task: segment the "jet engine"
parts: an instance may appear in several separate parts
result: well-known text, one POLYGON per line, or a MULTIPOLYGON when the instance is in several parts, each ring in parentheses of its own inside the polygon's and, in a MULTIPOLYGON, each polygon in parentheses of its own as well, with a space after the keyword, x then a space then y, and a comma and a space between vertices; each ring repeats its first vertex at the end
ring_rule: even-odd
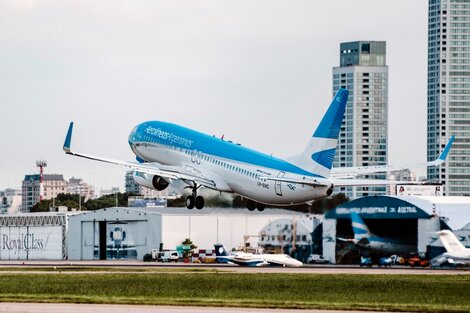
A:
POLYGON ((133 172, 133 177, 134 179, 138 184, 147 188, 154 189, 160 191, 164 190, 165 189, 169 186, 169 182, 161 176, 148 174, 136 171, 133 172))

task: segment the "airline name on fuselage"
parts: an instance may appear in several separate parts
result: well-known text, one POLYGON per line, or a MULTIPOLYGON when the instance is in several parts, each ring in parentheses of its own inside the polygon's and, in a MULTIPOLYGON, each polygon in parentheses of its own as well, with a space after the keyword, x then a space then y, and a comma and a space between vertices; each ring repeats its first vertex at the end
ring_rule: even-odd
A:
POLYGON ((192 145, 193 141, 183 137, 181 137, 169 132, 161 130, 160 128, 155 128, 151 126, 148 126, 145 130, 146 133, 150 135, 156 136, 164 140, 168 140, 171 144, 176 143, 177 143, 184 146, 188 148, 192 145))

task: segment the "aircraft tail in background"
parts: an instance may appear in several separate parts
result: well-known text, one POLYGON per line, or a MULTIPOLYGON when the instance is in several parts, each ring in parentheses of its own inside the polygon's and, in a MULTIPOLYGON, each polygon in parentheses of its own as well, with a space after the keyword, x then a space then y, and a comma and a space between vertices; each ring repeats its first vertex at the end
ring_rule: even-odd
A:
POLYGON ((352 228, 354 233, 354 238, 356 242, 372 237, 372 235, 362 218, 358 214, 354 212, 350 212, 352 224, 352 228))
POLYGON ((468 250, 470 251, 470 249, 465 248, 465 247, 451 231, 447 230, 443 230, 439 232, 438 233, 440 238, 444 246, 449 253, 462 253, 468 250))

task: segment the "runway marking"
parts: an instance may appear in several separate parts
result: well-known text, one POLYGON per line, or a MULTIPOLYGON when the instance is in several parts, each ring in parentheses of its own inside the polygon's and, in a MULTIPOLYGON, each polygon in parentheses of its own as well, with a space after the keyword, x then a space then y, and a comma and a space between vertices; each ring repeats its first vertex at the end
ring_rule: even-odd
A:
MULTIPOLYGON (((318 310, 285 309, 279 310, 268 309, 246 308, 207 307, 183 306, 162 306, 140 305, 118 305, 96 304, 73 304, 51 303, 0 303, 0 311, 7 313, 80 313, 84 312, 101 313, 106 313, 110 312, 117 313, 202 313, 212 312, 223 313, 264 313, 276 311, 281 313, 374 313, 374 311, 370 311, 318 310)), ((388 313, 382 311, 379 313, 388 313)))

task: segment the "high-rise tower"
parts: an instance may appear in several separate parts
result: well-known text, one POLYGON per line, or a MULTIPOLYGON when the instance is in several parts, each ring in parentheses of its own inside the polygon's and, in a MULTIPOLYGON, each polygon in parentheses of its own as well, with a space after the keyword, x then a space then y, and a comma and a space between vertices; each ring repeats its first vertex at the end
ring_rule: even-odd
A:
POLYGON ((428 168, 428 179, 433 181, 440 182, 444 185, 444 195, 455 196, 470 195, 470 0, 429 0, 428 27, 428 81, 427 160, 435 159, 447 142, 451 135, 455 135, 455 140, 446 163, 438 167, 428 168))
MULTIPOLYGON (((335 167, 383 165, 387 164, 388 138, 388 67, 386 63, 386 43, 382 41, 357 41, 340 44, 340 67, 333 67, 333 95, 341 87, 346 88, 350 91, 346 110, 341 129, 334 163, 335 167)), ((342 188, 336 191, 345 193, 349 198, 355 198, 363 196, 385 194, 386 186, 380 187, 354 187, 342 188)), ((364 176, 364 178, 371 178, 386 179, 385 174, 364 176)))

